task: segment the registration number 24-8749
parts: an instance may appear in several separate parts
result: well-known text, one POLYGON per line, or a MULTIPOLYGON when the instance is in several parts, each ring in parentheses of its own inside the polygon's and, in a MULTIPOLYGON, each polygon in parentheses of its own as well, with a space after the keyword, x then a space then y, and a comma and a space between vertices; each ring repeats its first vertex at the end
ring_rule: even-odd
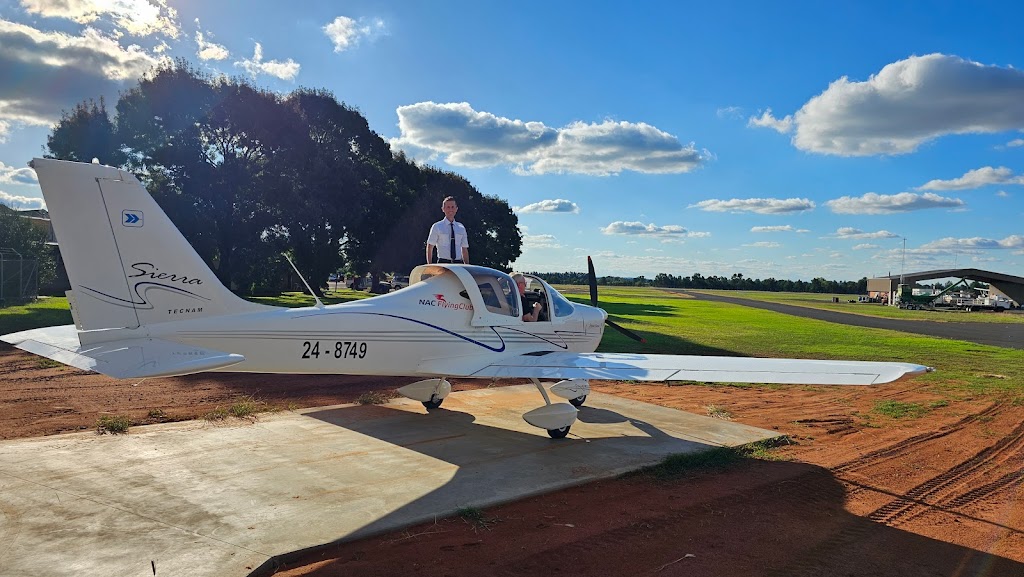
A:
POLYGON ((302 359, 319 358, 323 355, 328 358, 353 358, 364 359, 367 353, 367 345, 365 342, 353 341, 343 341, 325 342, 322 347, 320 341, 304 341, 303 346, 302 359))

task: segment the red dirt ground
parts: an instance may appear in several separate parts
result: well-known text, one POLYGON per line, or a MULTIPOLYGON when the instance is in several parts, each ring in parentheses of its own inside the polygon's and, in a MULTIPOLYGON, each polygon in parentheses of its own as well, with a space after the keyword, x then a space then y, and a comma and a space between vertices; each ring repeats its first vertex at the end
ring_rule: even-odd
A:
MULTIPOLYGON (((315 552, 276 573, 281 576, 536 575, 762 576, 983 577, 1024 576, 1024 405, 985 399, 947 399, 912 380, 878 387, 791 387, 751 388, 593 383, 596 391, 707 415, 713 405, 736 421, 788 434, 792 442, 771 452, 778 460, 747 459, 713 470, 695 471, 671 480, 635 476, 600 482, 487 510, 477 523, 456 517, 315 552), (878 400, 936 404, 921 418, 892 419, 871 411, 878 400)), ((368 391, 389 392, 409 379, 231 374, 147 380, 136 385, 73 369, 46 367, 40 358, 3 346, 0 350, 0 439, 46 435, 94 427, 101 414, 126 414, 137 424, 199 417, 248 396, 282 409, 352 402, 368 391)), ((455 381, 455 390, 486 387, 489 381, 455 381)))

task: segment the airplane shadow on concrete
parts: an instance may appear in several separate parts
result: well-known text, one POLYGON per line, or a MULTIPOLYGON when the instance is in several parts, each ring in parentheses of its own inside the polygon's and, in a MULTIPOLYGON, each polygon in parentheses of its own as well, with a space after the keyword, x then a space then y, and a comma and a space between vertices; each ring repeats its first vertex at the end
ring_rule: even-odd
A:
MULTIPOLYGON (((915 534, 850 513, 844 509, 845 486, 827 469, 802 463, 748 460, 736 466, 747 467, 751 477, 762 482, 756 489, 706 498, 673 513, 696 521, 670 524, 659 530, 674 532, 680 546, 690 542, 707 554, 747 558, 749 566, 763 569, 744 575, 771 577, 870 575, 874 577, 943 576, 1024 576, 1024 563, 915 534)), ((485 508, 619 474, 609 472, 616 457, 656 450, 680 453, 712 446, 673 437, 654 425, 599 407, 582 406, 578 419, 592 425, 631 425, 643 434, 622 437, 547 439, 539 429, 536 434, 483 424, 466 411, 440 409, 422 415, 383 406, 355 406, 311 412, 306 415, 456 466, 448 481, 377 520, 332 541, 272 557, 250 575, 269 575, 284 563, 290 566, 316 551, 318 563, 330 558, 340 544, 454 514, 461 507, 485 508), (410 419, 411 426, 397 426, 396 419, 410 419)), ((600 556, 583 561, 569 549, 579 545, 571 543, 505 565, 500 575, 532 575, 551 570, 552 559, 575 559, 576 564, 562 568, 572 574, 603 574, 600 556)), ((611 551, 620 545, 615 531, 588 541, 589 550, 601 550, 602 539, 611 551)), ((338 575, 339 567, 330 561, 309 575, 338 575)), ((669 480, 681 493, 692 492, 692 478, 669 480)), ((1024 534, 1024 529, 991 524, 994 534, 1024 534)), ((695 575, 681 564, 658 575, 695 575)))

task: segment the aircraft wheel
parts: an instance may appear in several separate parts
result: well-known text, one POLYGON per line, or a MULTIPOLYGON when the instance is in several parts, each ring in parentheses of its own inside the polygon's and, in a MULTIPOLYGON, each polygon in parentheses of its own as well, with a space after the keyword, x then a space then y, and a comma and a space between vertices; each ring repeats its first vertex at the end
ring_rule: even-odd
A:
POLYGON ((432 396, 430 401, 423 401, 422 403, 428 410, 435 409, 440 407, 444 399, 436 397, 437 396, 432 396))
POLYGON ((582 406, 587 399, 587 395, 583 395, 569 400, 569 401, 573 406, 578 408, 582 406))
POLYGON ((571 427, 567 426, 557 429, 551 429, 547 431, 550 437, 554 439, 560 439, 566 437, 571 427))

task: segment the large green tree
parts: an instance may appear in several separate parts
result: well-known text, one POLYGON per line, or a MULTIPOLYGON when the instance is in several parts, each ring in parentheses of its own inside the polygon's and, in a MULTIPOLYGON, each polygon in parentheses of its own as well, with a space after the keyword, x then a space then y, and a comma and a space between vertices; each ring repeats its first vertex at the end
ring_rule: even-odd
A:
POLYGON ((182 62, 159 68, 118 100, 117 131, 128 153, 129 167, 148 177, 153 194, 225 284, 245 293, 253 289, 254 276, 271 262, 278 247, 265 232, 276 224, 268 199, 276 198, 290 185, 277 159, 278 152, 294 147, 295 125, 299 122, 273 93, 257 89, 242 80, 206 77, 182 62))
POLYGON ((243 80, 208 76, 181 60, 159 66, 119 98, 113 120, 102 103, 84 102, 62 117, 48 139, 49 156, 86 162, 96 157, 137 174, 185 236, 226 285, 242 292, 278 288, 289 273, 278 253, 289 251, 312 286, 321 287, 329 274, 345 265, 358 272, 405 272, 423 261, 423 240, 430 224, 440 218, 440 200, 450 194, 460 199, 460 217, 470 231, 472 262, 505 268, 520 254, 521 241, 516 218, 505 201, 482 194, 460 175, 419 166, 393 151, 360 113, 324 90, 302 89, 284 97, 255 87, 243 80))
POLYGON ((354 231, 365 225, 374 208, 393 202, 395 195, 389 188, 387 170, 391 160, 390 149, 386 142, 370 129, 365 119, 355 110, 339 102, 328 91, 304 89, 289 94, 286 102, 302 120, 296 125, 304 132, 288 154, 287 168, 291 177, 291 196, 279 196, 278 208, 281 225, 299 266, 318 288, 325 284, 329 274, 342 268, 346 257, 357 259, 361 256, 357 250, 349 250, 348 241, 354 238, 354 231))
POLYGON ((47 139, 48 157, 81 162, 90 162, 94 159, 111 166, 123 166, 126 159, 117 136, 115 126, 107 112, 104 99, 100 97, 99 102, 92 100, 80 103, 70 112, 64 111, 60 119, 47 139))
POLYGON ((508 271, 511 263, 521 254, 521 236, 517 226, 518 219, 506 201, 496 197, 484 195, 465 179, 459 175, 429 167, 419 167, 397 154, 392 172, 411 194, 411 199, 405 200, 391 212, 381 212, 382 220, 371 227, 376 232, 367 258, 384 266, 387 271, 408 272, 412 267, 425 261, 425 242, 430 226, 443 217, 440 207, 444 198, 451 196, 455 197, 459 207, 456 219, 466 226, 469 237, 470 262, 508 271))

